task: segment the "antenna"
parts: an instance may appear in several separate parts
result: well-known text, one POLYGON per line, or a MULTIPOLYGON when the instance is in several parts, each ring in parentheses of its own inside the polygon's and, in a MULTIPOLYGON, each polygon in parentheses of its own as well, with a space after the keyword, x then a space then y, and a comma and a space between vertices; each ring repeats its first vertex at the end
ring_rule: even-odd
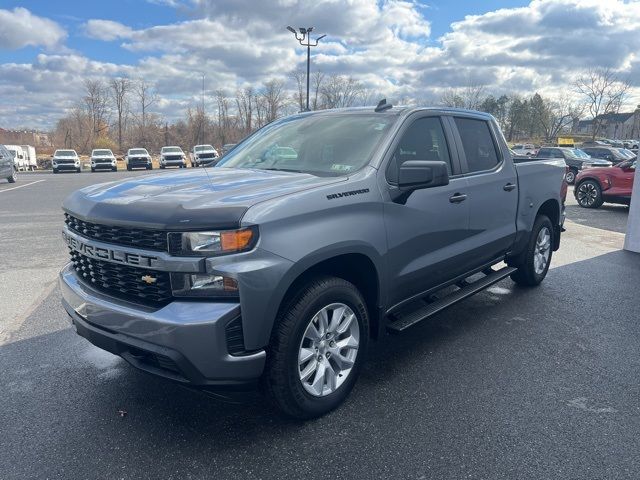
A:
POLYGON ((382 112, 389 109, 393 107, 393 105, 389 103, 388 104, 385 97, 384 99, 380 100, 374 111, 377 112, 382 112))

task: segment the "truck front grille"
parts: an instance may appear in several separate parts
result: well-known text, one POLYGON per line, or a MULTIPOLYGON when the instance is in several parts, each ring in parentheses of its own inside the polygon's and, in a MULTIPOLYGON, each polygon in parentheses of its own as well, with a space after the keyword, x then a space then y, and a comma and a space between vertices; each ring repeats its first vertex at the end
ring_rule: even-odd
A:
POLYGON ((167 251, 167 232, 160 230, 153 230, 97 224, 81 220, 65 212, 65 224, 73 231, 85 237, 108 243, 160 251, 167 251))
POLYGON ((89 286, 112 296, 134 302, 157 306, 165 305, 172 300, 172 293, 169 273, 108 262, 88 257, 70 248, 71 261, 80 279, 89 286), (147 281, 143 280, 144 276, 147 281))
POLYGON ((165 155, 164 158, 167 161, 178 161, 183 159, 184 158, 180 155, 165 155))

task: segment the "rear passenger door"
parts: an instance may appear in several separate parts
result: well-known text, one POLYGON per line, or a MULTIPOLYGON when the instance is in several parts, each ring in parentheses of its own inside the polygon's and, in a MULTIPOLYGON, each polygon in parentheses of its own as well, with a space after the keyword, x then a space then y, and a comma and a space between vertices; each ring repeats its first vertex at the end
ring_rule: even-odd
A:
POLYGON ((516 233, 516 219, 518 204, 518 185, 515 167, 512 161, 505 157, 498 141, 498 131, 494 129, 493 124, 483 117, 470 117, 454 116, 451 120, 464 176, 467 181, 466 190, 470 216, 469 225, 470 238, 469 243, 469 263, 474 267, 478 267, 503 255, 512 247, 516 233))

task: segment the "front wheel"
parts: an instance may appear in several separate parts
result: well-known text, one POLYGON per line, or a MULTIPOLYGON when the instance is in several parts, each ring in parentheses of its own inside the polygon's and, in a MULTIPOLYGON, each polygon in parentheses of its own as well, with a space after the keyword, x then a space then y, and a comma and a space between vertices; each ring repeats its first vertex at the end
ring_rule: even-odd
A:
POLYGON ((81 168, 76 168, 76 173, 81 173, 81 168))
POLYGON ((573 185, 575 181, 576 175, 576 171, 575 171, 571 169, 566 173, 565 179, 569 185, 573 185))
POLYGON ((511 278, 515 283, 525 286, 537 286, 543 281, 547 274, 551 262, 554 230, 551 222, 547 216, 543 215, 539 215, 536 219, 521 264, 517 265, 518 270, 511 274, 511 278))
POLYGON ((301 288, 281 310, 275 324, 268 350, 264 379, 267 392, 279 408, 288 415, 302 420, 321 416, 336 408, 346 399, 354 384, 364 361, 369 335, 369 321, 364 299, 354 285, 340 278, 321 276, 312 280, 301 288))
POLYGON ((603 204, 602 191, 600 185, 594 180, 586 180, 578 184, 576 198, 578 203, 581 207, 588 208, 598 208, 603 204))
POLYGON ((12 171, 12 173, 7 179, 9 183, 15 183, 17 180, 17 172, 15 168, 13 168, 12 171))

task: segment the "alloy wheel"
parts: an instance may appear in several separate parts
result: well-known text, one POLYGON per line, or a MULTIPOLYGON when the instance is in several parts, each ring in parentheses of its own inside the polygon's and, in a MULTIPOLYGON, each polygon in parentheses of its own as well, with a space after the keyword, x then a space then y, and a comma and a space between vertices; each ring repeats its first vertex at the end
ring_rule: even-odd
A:
POLYGON ((324 307, 312 317, 304 333, 298 352, 298 368, 299 378, 305 390, 310 394, 317 397, 323 397, 336 391, 348 377, 355 363, 358 352, 360 333, 359 323, 353 310, 348 306, 342 303, 333 303, 324 307))
POLYGON ((583 206, 589 207, 595 204, 598 194, 596 187, 593 183, 589 182, 581 183, 578 188, 578 192, 577 197, 579 203, 583 206))
POLYGON ((546 227, 541 228, 537 236, 534 254, 534 272, 539 275, 543 273, 549 262, 551 250, 551 234, 549 228, 545 226, 546 227))

